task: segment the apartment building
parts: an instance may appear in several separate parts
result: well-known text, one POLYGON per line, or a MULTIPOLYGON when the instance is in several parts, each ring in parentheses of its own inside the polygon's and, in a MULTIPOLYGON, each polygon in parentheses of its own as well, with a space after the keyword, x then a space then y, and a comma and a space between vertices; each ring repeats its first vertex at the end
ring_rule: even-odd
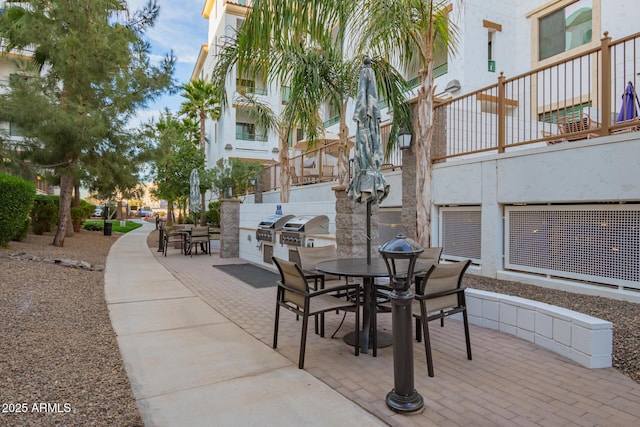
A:
MULTIPOLYGON (((640 16, 640 2, 629 0, 470 0, 451 2, 450 13, 460 31, 459 46, 436 60, 436 127, 434 164, 432 177, 431 246, 443 246, 443 259, 473 259, 472 273, 582 292, 637 299, 640 288, 640 261, 637 250, 640 239, 640 186, 637 182, 640 153, 640 126, 617 121, 618 112, 626 105, 622 95, 629 82, 637 87, 640 70, 640 32, 635 17, 640 16)), ((210 23, 209 41, 195 71, 205 79, 215 65, 215 39, 225 32, 225 22, 236 25, 242 17, 228 12, 246 6, 227 1, 207 1, 204 8, 210 23)), ((294 188, 284 211, 297 214, 324 213, 330 218, 330 233, 335 230, 330 183, 294 188)), ((277 189, 262 196, 265 206, 242 206, 240 248, 241 257, 260 263, 260 249, 244 233, 257 225, 256 216, 272 211, 279 200, 277 189)), ((390 195, 379 208, 389 219, 403 210, 401 171, 389 171, 390 195)), ((221 142, 216 149, 235 148, 231 134, 220 141, 220 123, 208 125, 211 138, 221 142)), ((323 112, 328 130, 335 133, 338 126, 327 108, 323 112)), ((228 110, 223 118, 239 124, 238 115, 228 110)), ((282 100, 267 87, 274 106, 282 100)), ((275 134, 268 142, 268 148, 278 148, 275 134)), ((230 90, 241 81, 230 75, 230 90)))

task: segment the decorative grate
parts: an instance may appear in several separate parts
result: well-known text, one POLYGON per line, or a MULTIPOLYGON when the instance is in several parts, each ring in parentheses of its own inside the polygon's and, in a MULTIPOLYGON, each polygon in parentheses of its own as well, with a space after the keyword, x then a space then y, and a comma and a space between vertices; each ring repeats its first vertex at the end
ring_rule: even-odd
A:
POLYGON ((447 207, 440 210, 440 241, 443 248, 443 253, 442 257, 446 259, 459 259, 457 258, 471 259, 478 264, 481 259, 481 212, 480 207, 447 207))
POLYGON ((579 206, 527 206, 506 208, 506 220, 505 247, 507 268, 613 285, 640 288, 640 205, 631 205, 599 206, 595 205, 579 206))

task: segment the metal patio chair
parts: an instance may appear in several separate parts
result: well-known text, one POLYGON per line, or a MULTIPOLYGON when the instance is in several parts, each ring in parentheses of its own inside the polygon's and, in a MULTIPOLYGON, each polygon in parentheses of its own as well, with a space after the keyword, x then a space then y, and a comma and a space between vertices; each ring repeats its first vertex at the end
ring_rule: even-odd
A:
MULTIPOLYGON (((466 344, 467 356, 468 360, 472 360, 472 356, 465 297, 465 289, 462 285, 462 278, 470 264, 470 260, 445 264, 433 265, 422 280, 416 280, 416 292, 411 314, 421 322, 427 362, 428 376, 433 377, 434 373, 428 326, 428 321, 440 319, 458 313, 462 313, 466 344)), ((420 342, 418 331, 416 327, 416 337, 420 342)))
MULTIPOLYGON (((350 291, 359 292, 360 285, 355 283, 327 289, 323 289, 324 274, 306 275, 296 263, 284 260, 276 257, 271 258, 279 270, 281 279, 278 283, 274 328, 273 349, 277 348, 279 320, 281 307, 302 317, 302 327, 298 368, 303 369, 304 363, 308 323, 309 316, 316 316, 324 313, 330 311, 345 309, 355 312, 355 322, 356 336, 355 355, 358 356, 360 351, 359 342, 360 317, 359 300, 349 301, 328 294, 335 291, 350 291), (308 283, 309 279, 317 281, 316 290, 311 290, 308 283)), ((325 332, 321 330, 321 336, 325 332)))

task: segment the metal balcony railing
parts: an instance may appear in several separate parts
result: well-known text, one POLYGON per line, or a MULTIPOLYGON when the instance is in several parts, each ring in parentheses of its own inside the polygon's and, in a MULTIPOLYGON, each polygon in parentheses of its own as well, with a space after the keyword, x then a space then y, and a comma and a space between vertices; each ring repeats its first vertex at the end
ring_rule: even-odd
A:
POLYGON ((614 133, 640 130, 638 117, 616 123, 617 114, 628 102, 622 96, 629 81, 634 84, 640 65, 640 32, 613 42, 606 32, 600 45, 564 60, 538 68, 514 77, 508 78, 501 73, 496 84, 484 88, 457 98, 443 102, 434 108, 434 138, 432 142, 432 157, 435 162, 450 158, 494 152, 500 153, 529 144, 550 144, 604 136, 614 133))

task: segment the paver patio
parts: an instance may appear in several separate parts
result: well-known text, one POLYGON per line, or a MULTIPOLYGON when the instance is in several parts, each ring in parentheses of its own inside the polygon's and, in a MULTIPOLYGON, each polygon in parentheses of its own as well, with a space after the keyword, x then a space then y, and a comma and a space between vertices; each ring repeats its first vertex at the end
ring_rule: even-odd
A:
MULTIPOLYGON (((415 386, 425 399, 425 409, 417 414, 407 415, 394 413, 385 405, 385 396, 394 387, 392 347, 379 349, 377 359, 369 353, 355 357, 351 348, 342 341, 342 337, 353 328, 353 314, 348 314, 344 324, 332 340, 330 336, 342 319, 342 314, 327 314, 325 339, 314 334, 312 324, 308 335, 305 366, 307 371, 388 424, 394 426, 443 426, 450 425, 587 426, 640 425, 640 385, 613 369, 586 369, 565 358, 512 335, 471 325, 473 360, 467 361, 461 322, 448 319, 442 329, 436 321, 430 324, 435 373, 435 378, 428 378, 423 344, 414 341, 415 386)), ((166 258, 152 248, 157 260, 179 280, 213 308, 270 348, 272 342, 276 287, 257 289, 213 268, 213 264, 246 263, 242 258, 222 259, 214 248, 213 256, 184 257, 177 251, 170 251, 166 258)), ((291 313, 282 313, 277 351, 296 363, 299 349, 300 325, 291 313)), ((391 331, 391 314, 380 314, 378 320, 380 329, 391 331)))

